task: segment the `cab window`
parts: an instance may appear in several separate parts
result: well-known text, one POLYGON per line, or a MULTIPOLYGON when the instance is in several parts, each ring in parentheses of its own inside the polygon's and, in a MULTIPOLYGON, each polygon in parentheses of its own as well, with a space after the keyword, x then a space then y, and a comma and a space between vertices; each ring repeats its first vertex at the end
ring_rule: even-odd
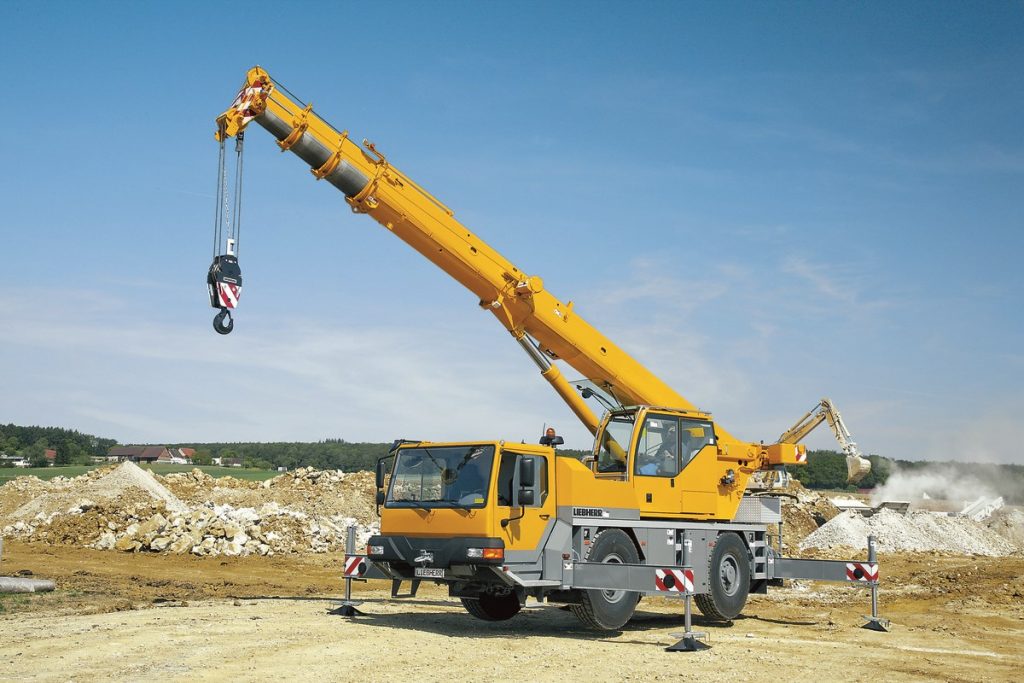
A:
POLYGON ((680 451, 682 462, 682 467, 686 466, 705 446, 716 443, 712 422, 682 419, 680 423, 680 451))
POLYGON ((620 415, 610 418, 602 433, 597 458, 597 472, 626 472, 626 458, 635 421, 633 415, 620 415))
POLYGON ((508 507, 512 505, 512 498, 517 460, 520 458, 534 460, 535 483, 534 488, 534 504, 526 507, 543 507, 548 495, 547 464, 547 457, 536 455, 523 455, 510 452, 502 453, 499 467, 497 489, 497 505, 508 507))
POLYGON ((634 460, 634 473, 641 476, 675 477, 682 470, 680 455, 680 420, 673 416, 648 414, 639 435, 634 460))

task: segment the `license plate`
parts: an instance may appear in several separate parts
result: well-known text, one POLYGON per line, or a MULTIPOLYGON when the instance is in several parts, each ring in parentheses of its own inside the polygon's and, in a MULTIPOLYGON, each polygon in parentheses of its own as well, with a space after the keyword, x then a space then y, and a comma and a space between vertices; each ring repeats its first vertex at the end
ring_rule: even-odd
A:
POLYGON ((414 569, 414 576, 424 578, 444 578, 444 568, 430 568, 418 567, 414 569))

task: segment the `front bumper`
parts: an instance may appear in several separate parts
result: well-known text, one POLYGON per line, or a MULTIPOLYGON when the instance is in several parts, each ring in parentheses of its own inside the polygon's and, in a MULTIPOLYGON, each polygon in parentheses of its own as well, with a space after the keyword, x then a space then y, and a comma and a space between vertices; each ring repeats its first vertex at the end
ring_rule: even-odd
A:
POLYGON ((368 546, 379 546, 384 552, 367 555, 372 561, 386 563, 395 570, 411 574, 414 567, 445 568, 470 565, 481 566, 501 566, 504 562, 503 556, 493 559, 470 555, 470 549, 504 549, 503 539, 482 537, 415 537, 400 535, 375 535, 368 540, 368 546))

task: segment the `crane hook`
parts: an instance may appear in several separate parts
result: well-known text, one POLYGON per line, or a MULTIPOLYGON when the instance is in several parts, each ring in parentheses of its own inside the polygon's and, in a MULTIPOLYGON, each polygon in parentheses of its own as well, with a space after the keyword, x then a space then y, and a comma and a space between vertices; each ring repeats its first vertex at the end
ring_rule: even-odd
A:
POLYGON ((225 307, 226 308, 221 308, 220 312, 215 317, 213 321, 213 326, 216 332, 222 335, 228 335, 233 329, 233 319, 229 309, 225 307))

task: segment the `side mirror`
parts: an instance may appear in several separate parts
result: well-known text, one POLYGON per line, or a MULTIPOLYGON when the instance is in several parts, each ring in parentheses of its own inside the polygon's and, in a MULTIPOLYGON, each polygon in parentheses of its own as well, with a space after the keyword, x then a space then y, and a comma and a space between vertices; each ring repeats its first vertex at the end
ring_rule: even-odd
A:
POLYGON ((535 460, 532 458, 524 458, 519 459, 519 486, 522 488, 531 488, 535 486, 535 460))
POLYGON ((531 488, 522 488, 519 490, 518 501, 519 506, 531 506, 535 504, 535 491, 531 488))
POLYGON ((556 435, 550 439, 549 444, 552 447, 565 444, 563 437, 556 435))
POLYGON ((377 461, 376 468, 376 489, 383 489, 384 485, 386 470, 386 461, 382 459, 377 461))

